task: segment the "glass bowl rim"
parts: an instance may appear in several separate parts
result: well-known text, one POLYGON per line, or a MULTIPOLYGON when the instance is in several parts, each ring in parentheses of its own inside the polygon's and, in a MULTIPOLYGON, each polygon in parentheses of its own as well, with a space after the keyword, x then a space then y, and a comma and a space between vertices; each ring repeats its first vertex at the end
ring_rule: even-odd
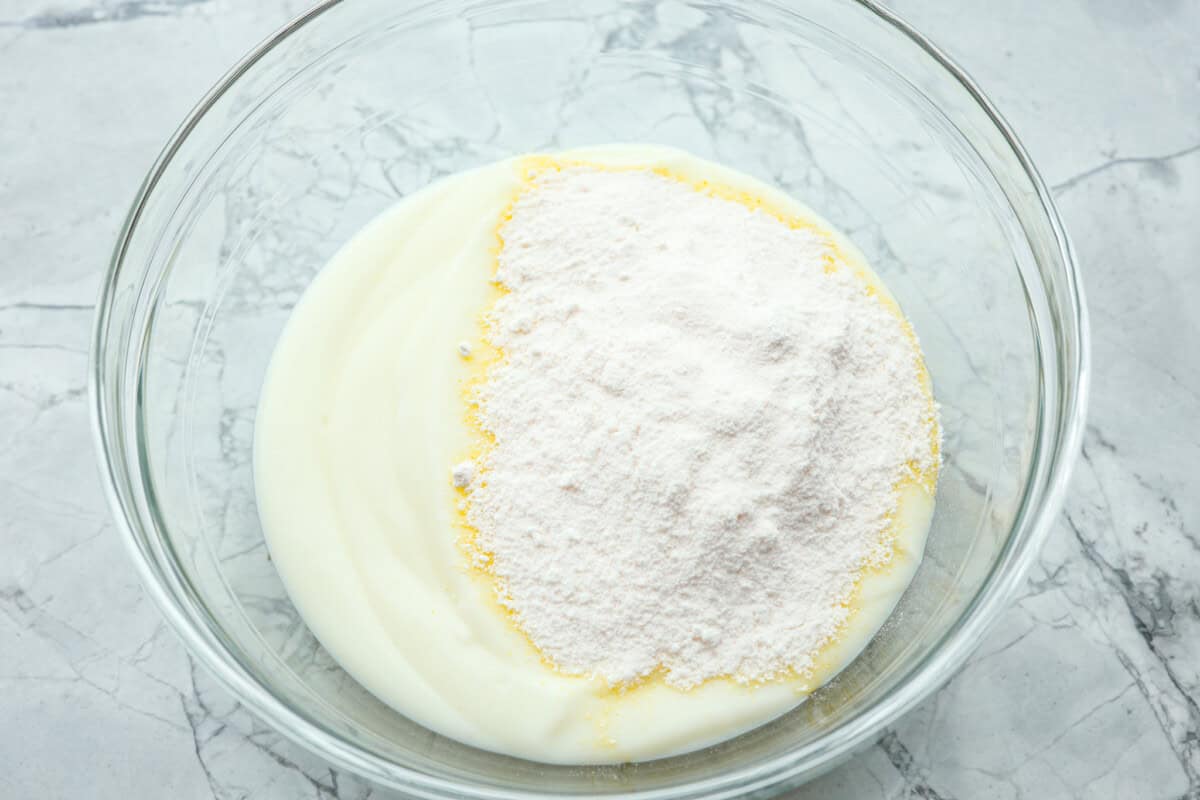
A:
MULTIPOLYGON (((693 783, 605 795, 615 798, 731 797, 762 790, 782 791, 854 751, 948 680, 972 652, 1019 587, 1040 550, 1063 499, 1083 436, 1090 377, 1089 323, 1082 285, 1073 249, 1049 191, 1012 129, 965 71, 913 27, 874 0, 851 0, 921 48, 950 77, 961 85, 999 133, 1034 188, 1039 207, 1053 235, 1065 287, 1051 343, 1039 342, 1039 373, 1046 382, 1042 347, 1055 346, 1062 392, 1053 429, 1040 424, 1022 498, 1005 544, 979 590, 934 647, 880 700, 846 720, 836 730, 796 750, 693 783), (1074 333, 1075 347, 1058 347, 1074 333)), ((183 144, 208 111, 250 69, 281 42, 344 0, 324 0, 268 37, 233 66, 195 106, 172 135, 144 179, 119 234, 97 302, 90 347, 88 397, 92 434, 107 502, 147 592, 185 646, 238 702, 292 741, 338 767, 417 797, 502 800, 549 795, 433 776, 368 753, 291 706, 245 668, 195 610, 200 601, 188 595, 186 579, 162 567, 155 552, 157 526, 148 522, 123 487, 145 477, 140 465, 136 475, 130 473, 122 448, 128 443, 118 408, 110 408, 103 391, 109 379, 106 361, 118 282, 133 235, 153 192, 183 144)), ((777 13, 795 14, 775 0, 756 0, 777 13)))

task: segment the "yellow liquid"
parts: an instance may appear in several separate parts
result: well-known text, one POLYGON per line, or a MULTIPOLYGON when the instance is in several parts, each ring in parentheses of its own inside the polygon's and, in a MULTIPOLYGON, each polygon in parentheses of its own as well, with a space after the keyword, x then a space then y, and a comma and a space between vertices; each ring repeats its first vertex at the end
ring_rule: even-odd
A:
POLYGON ((365 687, 396 710, 433 730, 479 747, 544 762, 592 764, 651 759, 694 749, 731 737, 784 713, 853 660, 888 616, 919 564, 932 512, 936 474, 915 474, 905 481, 890 534, 894 553, 888 565, 863 572, 851 604, 853 612, 837 639, 820 652, 814 672, 752 686, 720 678, 683 692, 654 679, 617 691, 601 680, 562 675, 546 662, 496 603, 489 576, 469 566, 459 542, 463 532, 460 500, 448 481, 452 463, 488 445, 464 419, 464 393, 496 354, 483 346, 478 315, 496 298, 492 278, 499 222, 535 168, 580 162, 612 169, 647 168, 827 235, 836 260, 829 268, 850 268, 899 315, 901 311, 852 245, 800 204, 747 176, 671 149, 625 146, 514 159, 446 178, 407 198, 366 227, 331 260, 299 303, 277 347, 263 390, 256 427, 255 468, 260 514, 274 562, 303 618, 330 653, 365 687), (472 358, 460 359, 455 349, 462 340, 474 346, 472 358))

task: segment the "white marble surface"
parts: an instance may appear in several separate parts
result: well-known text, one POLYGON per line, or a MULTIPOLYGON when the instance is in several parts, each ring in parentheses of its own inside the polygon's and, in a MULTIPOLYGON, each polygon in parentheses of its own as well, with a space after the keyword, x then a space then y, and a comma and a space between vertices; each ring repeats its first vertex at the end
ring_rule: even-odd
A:
MULTIPOLYGON (((878 745, 796 794, 804 798, 1196 798, 1200 796, 1200 366, 1194 303, 1200 294, 1200 4, 1186 0, 1085 0, 954 3, 898 0, 893 5, 966 66, 1012 122, 1054 189, 1082 261, 1093 319, 1095 377, 1086 447, 1065 510, 1025 591, 959 676, 891 730, 878 745)), ((302 8, 295 0, 0 0, 0 797, 359 798, 383 796, 379 790, 331 769, 252 719, 195 667, 144 595, 111 522, 96 477, 85 407, 86 353, 93 301, 116 231, 141 177, 176 122, 235 58, 302 8)))

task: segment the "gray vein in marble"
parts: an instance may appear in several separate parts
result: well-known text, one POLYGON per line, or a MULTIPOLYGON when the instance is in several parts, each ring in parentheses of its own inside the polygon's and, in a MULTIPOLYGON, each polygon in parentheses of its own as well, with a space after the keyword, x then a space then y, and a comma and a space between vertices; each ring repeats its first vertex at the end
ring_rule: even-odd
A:
POLYGON ((909 796, 923 800, 954 800, 950 796, 940 793, 930 786, 909 750, 900 740, 895 731, 890 731, 881 738, 878 747, 884 752, 903 780, 909 796))
MULTIPOLYGON (((1175 754, 1189 785, 1188 797, 1194 797, 1200 788, 1200 709, 1196 702, 1196 685, 1189 686, 1172 657, 1163 651, 1162 642, 1176 640, 1180 633, 1178 625, 1185 615, 1193 622, 1200 618, 1194 596, 1185 600, 1185 609, 1178 609, 1175 595, 1180 579, 1159 568, 1147 569, 1140 560, 1128 561, 1128 554, 1120 551, 1106 557, 1098 540, 1088 535, 1076 519, 1069 506, 1062 516, 1084 559, 1120 600, 1144 649, 1168 683, 1166 687, 1152 685, 1152 674, 1138 664, 1126 645, 1107 634, 1114 654, 1128 674, 1157 721, 1163 735, 1175 754), (1168 687, 1172 698, 1167 701, 1163 690, 1168 687)), ((1104 435, 1096 425, 1090 425, 1082 453, 1083 467, 1095 477, 1099 476, 1098 458, 1101 454, 1115 464, 1120 457, 1118 446, 1104 435)), ((1137 485, 1151 492, 1165 519, 1178 519, 1178 506, 1173 498, 1135 473, 1130 473, 1137 485)), ((1101 483, 1098 493, 1106 525, 1114 525, 1114 507, 1107 490, 1101 483)), ((1175 530, 1195 552, 1197 543, 1179 520, 1175 530)), ((1140 523, 1132 532, 1139 536, 1145 535, 1147 523, 1140 523)))
POLYGON ((42 12, 19 20, 0 20, 0 27, 18 28, 30 30, 61 29, 104 23, 121 22, 174 14, 184 7, 209 3, 213 0, 131 0, 112 4, 103 4, 67 10, 55 10, 42 12))
POLYGON ((1169 181, 1173 179, 1170 173, 1166 171, 1166 165, 1177 159, 1200 152, 1200 144, 1195 144, 1173 152, 1157 156, 1112 157, 1101 164, 1083 171, 1061 182, 1054 184, 1052 188, 1055 194, 1061 194, 1070 190, 1081 182, 1107 171, 1115 167, 1127 165, 1134 165, 1157 168, 1156 174, 1160 180, 1169 181))
MULTIPOLYGON (((1186 687, 1170 661, 1159 648, 1158 638, 1178 635, 1174 625, 1177 613, 1168 590, 1171 578, 1165 573, 1156 570, 1150 577, 1151 586, 1141 586, 1132 579, 1128 570, 1109 562, 1099 551, 1094 541, 1088 539, 1068 511, 1062 516, 1086 559, 1122 600, 1135 629, 1153 658, 1158 662, 1177 694, 1177 700, 1186 710, 1189 724, 1180 732, 1172 730, 1160 716, 1163 732, 1171 743, 1190 782, 1195 787, 1200 787, 1200 709, 1194 696, 1195 688, 1186 687)), ((1136 670, 1130 670, 1130 675, 1152 709, 1157 711, 1160 697, 1147 691, 1136 670)), ((1090 439, 1115 454, 1117 448, 1096 433, 1090 439)), ((1088 445, 1084 444, 1082 459, 1089 468, 1094 469, 1088 445)), ((1164 495, 1160 502, 1174 506, 1174 501, 1164 495)), ((1194 606, 1189 611, 1194 616, 1198 616, 1194 606)), ((1129 661, 1121 662, 1129 670, 1129 661)))

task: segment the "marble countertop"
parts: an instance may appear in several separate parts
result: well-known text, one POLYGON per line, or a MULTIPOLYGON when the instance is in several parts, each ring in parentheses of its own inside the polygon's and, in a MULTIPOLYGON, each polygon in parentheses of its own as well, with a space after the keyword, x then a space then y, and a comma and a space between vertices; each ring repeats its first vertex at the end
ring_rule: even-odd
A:
MULTIPOLYGON (((1024 591, 959 675, 895 726, 875 746, 794 795, 799 798, 1200 798, 1200 319, 1193 310, 1200 293, 1200 4, 1170 0, 1086 0, 947 3, 897 0, 891 5, 966 66, 1014 126, 1054 190, 1082 263, 1094 328, 1094 387, 1084 451, 1063 513, 1024 591)), ((0 579, 0 795, 13 797, 356 798, 387 796, 353 777, 333 770, 249 716, 192 662, 144 594, 110 518, 97 478, 85 405, 88 333, 99 280, 128 203, 162 143, 195 101, 240 54, 302 9, 296 0, 0 0, 0 579)))

